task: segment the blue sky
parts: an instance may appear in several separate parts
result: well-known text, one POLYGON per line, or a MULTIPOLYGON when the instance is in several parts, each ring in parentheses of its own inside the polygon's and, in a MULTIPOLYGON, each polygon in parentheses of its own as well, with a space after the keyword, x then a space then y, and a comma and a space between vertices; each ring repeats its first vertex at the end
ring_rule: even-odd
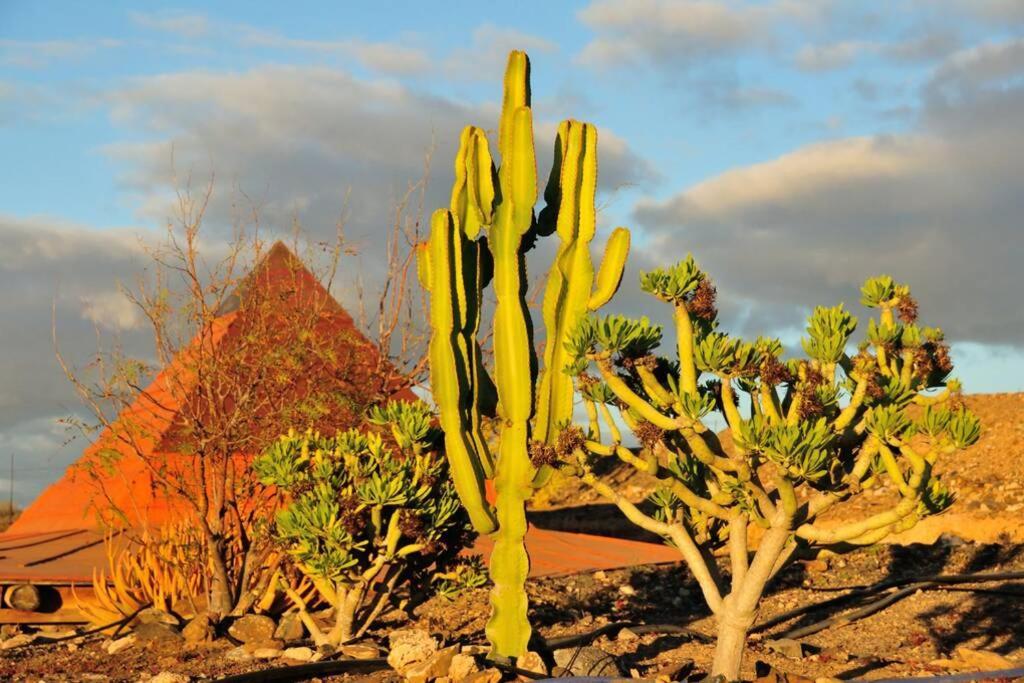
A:
MULTIPOLYGON (((466 122, 493 128, 505 53, 514 46, 530 52, 539 149, 548 150, 554 125, 566 116, 593 121, 601 130, 602 228, 629 224, 637 238, 631 273, 693 252, 717 280, 726 322, 744 333, 773 332, 794 343, 808 307, 842 300, 854 305, 859 281, 881 271, 911 283, 927 319, 947 329, 968 391, 1024 390, 1024 315, 1021 311, 1024 196, 1024 4, 1013 0, 916 0, 860 2, 849 0, 613 0, 499 3, 159 2, 7 2, 0 3, 0 170, 0 286, 12 293, 0 305, 6 323, 0 331, 0 448, 32 460, 39 473, 18 495, 28 499, 81 449, 53 421, 79 409, 52 357, 49 313, 54 304, 68 345, 84 356, 95 341, 90 328, 143 340, 141 321, 116 290, 143 266, 135 236, 153 237, 168 220, 174 179, 216 173, 217 191, 208 219, 212 236, 226 235, 239 196, 258 200, 266 229, 284 231, 294 217, 313 235, 329 233, 343 208, 367 254, 358 271, 372 282, 380 232, 396 197, 420 175, 424 153, 434 146, 428 204, 443 204, 454 140, 466 122)), ((646 311, 646 302, 628 285, 617 300, 623 310, 646 311)))

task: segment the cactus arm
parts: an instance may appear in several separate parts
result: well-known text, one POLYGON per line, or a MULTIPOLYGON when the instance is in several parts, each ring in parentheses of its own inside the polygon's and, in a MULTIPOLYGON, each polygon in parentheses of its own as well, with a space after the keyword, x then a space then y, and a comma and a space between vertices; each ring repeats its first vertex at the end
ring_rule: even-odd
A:
POLYGON ((680 374, 681 390, 692 395, 697 395, 697 372, 694 360, 694 332, 692 322, 688 311, 683 303, 677 303, 674 308, 674 319, 677 335, 678 352, 680 368, 680 374))
POLYGON ((609 434, 613 443, 617 445, 622 443, 621 433, 606 403, 600 403, 598 406, 601 415, 609 430, 609 434))
POLYGON ((457 219, 447 210, 438 210, 432 217, 429 261, 432 278, 430 315, 432 334, 429 348, 432 392, 439 411, 439 420, 444 434, 446 453, 449 460, 454 484, 475 528, 482 533, 489 533, 495 529, 495 521, 485 497, 481 464, 467 435, 465 414, 463 409, 468 379, 462 345, 458 343, 459 331, 456 327, 455 307, 457 302, 452 295, 455 290, 451 279, 461 279, 461 273, 453 270, 455 263, 451 252, 461 251, 462 235, 456 223, 457 219))
POLYGON ((764 413, 770 424, 778 424, 782 421, 778 396, 774 387, 764 382, 761 382, 758 389, 761 399, 760 404, 764 413))
POLYGON ((598 369, 606 383, 619 400, 623 401, 626 405, 634 410, 644 419, 662 429, 669 430, 674 430, 679 428, 677 420, 663 414, 636 393, 616 374, 608 358, 599 358, 596 362, 598 369))
POLYGON ((559 425, 571 420, 573 409, 573 379, 563 371, 568 353, 563 342, 586 314, 594 273, 589 246, 595 233, 596 213, 594 208, 597 172, 596 148, 597 136, 593 126, 571 121, 559 127, 568 134, 561 174, 561 193, 556 231, 561 241, 548 281, 544 299, 543 312, 547 336, 545 347, 545 368, 539 388, 535 436, 538 440, 553 442, 559 425))
POLYGON ((728 377, 723 377, 721 382, 722 394, 722 406, 733 437, 736 450, 743 455, 746 451, 738 446, 740 435, 740 429, 743 422, 735 401, 735 393, 730 380, 728 377))
POLYGON ((681 406, 677 405, 678 401, 674 399, 672 394, 661 383, 650 370, 642 365, 636 364, 635 369, 644 389, 651 398, 660 408, 671 407, 681 413, 681 406))
POLYGON ((593 312, 610 301, 620 286, 630 246, 630 231, 618 226, 609 237, 596 279, 594 289, 588 301, 587 308, 593 312))
POLYGON ((533 410, 533 380, 536 370, 529 314, 525 300, 523 238, 533 225, 533 207, 537 197, 536 165, 533 146, 532 115, 528 105, 528 63, 523 53, 514 53, 510 56, 500 134, 502 161, 499 173, 502 200, 496 214, 489 241, 494 263, 493 285, 496 301, 494 317, 494 357, 499 413, 503 421, 495 481, 498 528, 490 561, 490 574, 494 585, 490 597, 492 612, 485 629, 492 646, 492 656, 519 657, 525 653, 531 630, 527 616, 527 599, 524 587, 530 563, 523 543, 527 528, 525 504, 532 492, 531 483, 535 472, 528 453, 529 423, 533 410))
POLYGON ((855 387, 854 392, 848 405, 841 410, 834 423, 834 431, 841 432, 848 426, 856 416, 861 406, 866 395, 867 386, 867 382, 866 378, 861 378, 857 383, 855 387))
POLYGON ((596 404, 592 400, 583 397, 583 403, 588 417, 589 429, 589 437, 600 442, 601 434, 600 426, 596 404))

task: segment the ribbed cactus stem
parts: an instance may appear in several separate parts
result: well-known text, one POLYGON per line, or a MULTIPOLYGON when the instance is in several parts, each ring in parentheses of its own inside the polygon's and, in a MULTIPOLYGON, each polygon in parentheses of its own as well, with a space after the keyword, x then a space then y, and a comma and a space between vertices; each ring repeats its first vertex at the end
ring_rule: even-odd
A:
POLYGON ((595 233, 596 131, 591 125, 568 120, 559 126, 553 170, 544 195, 548 203, 538 222, 533 215, 538 193, 529 81, 529 62, 524 52, 512 52, 509 58, 498 137, 501 162, 494 187, 494 168, 484 132, 471 126, 462 131, 449 210, 434 213, 429 249, 420 251, 419 276, 431 296, 431 385, 438 408, 455 485, 478 531, 492 534, 494 545, 490 561, 492 614, 486 628, 494 656, 514 658, 524 655, 530 637, 525 586, 530 567, 524 541, 527 528, 525 503, 550 470, 537 471, 529 455, 533 440, 554 442, 559 426, 572 419, 573 381, 563 370, 567 361, 563 345, 587 311, 606 302, 618 287, 629 245, 629 232, 618 228, 610 239, 595 287, 595 275, 589 247, 595 233), (545 294, 546 372, 539 388, 531 317, 526 300, 526 250, 535 237, 549 234, 557 229, 561 243, 545 294), (477 339, 483 287, 493 287, 493 381, 484 368, 477 339), (493 465, 480 429, 482 418, 496 413, 500 420, 498 455, 493 465), (495 510, 483 497, 483 478, 494 476, 495 510))

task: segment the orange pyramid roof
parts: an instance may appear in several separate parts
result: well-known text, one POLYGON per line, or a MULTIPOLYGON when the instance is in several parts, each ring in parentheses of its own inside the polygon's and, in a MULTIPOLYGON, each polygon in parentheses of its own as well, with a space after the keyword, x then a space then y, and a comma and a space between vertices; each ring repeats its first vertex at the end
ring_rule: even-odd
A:
MULTIPOLYGON (((160 525, 183 509, 184 502, 169 498, 165 489, 154 482, 151 465, 142 458, 157 459, 168 471, 190 476, 190 456, 178 452, 180 422, 176 418, 186 402, 199 400, 196 381, 183 358, 178 357, 159 374, 75 462, 60 480, 48 487, 20 516, 7 531, 9 535, 79 529, 96 529, 108 526, 141 526, 160 525)), ((298 306, 314 307, 319 316, 314 329, 315 335, 329 339, 337 356, 351 365, 352 359, 360 359, 350 380, 354 392, 369 382, 359 380, 359 366, 365 371, 377 367, 377 348, 356 330, 353 320, 305 266, 283 243, 277 242, 223 305, 204 340, 198 338, 179 355, 188 355, 197 344, 221 345, 244 333, 244 308, 240 304, 254 288, 280 309, 298 306)), ((394 397, 415 401, 415 395, 406 388, 394 397)), ((332 372, 332 368, 320 368, 316 372, 332 372)))

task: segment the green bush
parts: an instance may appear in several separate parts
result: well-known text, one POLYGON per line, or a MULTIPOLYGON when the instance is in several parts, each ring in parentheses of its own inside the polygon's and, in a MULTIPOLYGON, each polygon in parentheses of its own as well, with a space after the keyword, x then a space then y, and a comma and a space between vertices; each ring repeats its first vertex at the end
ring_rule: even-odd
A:
POLYGON ((458 571, 459 553, 471 543, 474 535, 448 475, 446 460, 438 448, 440 440, 429 409, 424 403, 392 402, 369 412, 367 429, 351 429, 329 438, 311 431, 285 434, 253 463, 262 483, 280 488, 288 501, 277 513, 272 533, 300 571, 310 579, 321 599, 335 608, 335 624, 325 632, 310 616, 306 601, 292 587, 284 587, 299 609, 300 616, 318 644, 340 644, 362 635, 401 587, 430 585, 434 576, 458 571))
POLYGON ((822 548, 841 550, 880 541, 951 505, 953 496, 932 473, 937 459, 973 444, 980 434, 979 420, 962 405, 959 383, 948 378, 953 366, 940 329, 920 326, 910 289, 887 276, 869 279, 862 288, 862 304, 878 311, 859 345, 851 341, 858 321, 842 306, 814 308, 808 320, 802 358, 782 359, 783 345, 776 339, 744 340, 718 331, 715 286, 690 256, 672 268, 642 274, 641 288, 672 308, 676 358, 653 355, 662 341, 662 329, 644 318, 633 320, 616 315, 583 319, 565 345, 570 356, 564 370, 574 377, 590 422, 587 428, 569 425, 561 431, 557 449, 563 471, 577 476, 620 508, 632 522, 665 538, 689 565, 718 624, 719 638, 712 673, 734 681, 739 675, 743 649, 768 582, 799 553, 822 548), (596 459, 614 456, 659 479, 661 486, 652 497, 655 513, 647 514, 593 474, 596 459), (887 509, 840 524, 822 524, 821 515, 870 487, 890 487, 897 500, 887 509), (710 554, 720 546, 727 547, 731 573, 724 577, 710 554), (635 436, 640 448, 625 447, 613 408, 635 436), (715 434, 711 414, 728 426, 726 439, 715 434), (760 538, 755 552, 748 549, 748 538, 760 538))

